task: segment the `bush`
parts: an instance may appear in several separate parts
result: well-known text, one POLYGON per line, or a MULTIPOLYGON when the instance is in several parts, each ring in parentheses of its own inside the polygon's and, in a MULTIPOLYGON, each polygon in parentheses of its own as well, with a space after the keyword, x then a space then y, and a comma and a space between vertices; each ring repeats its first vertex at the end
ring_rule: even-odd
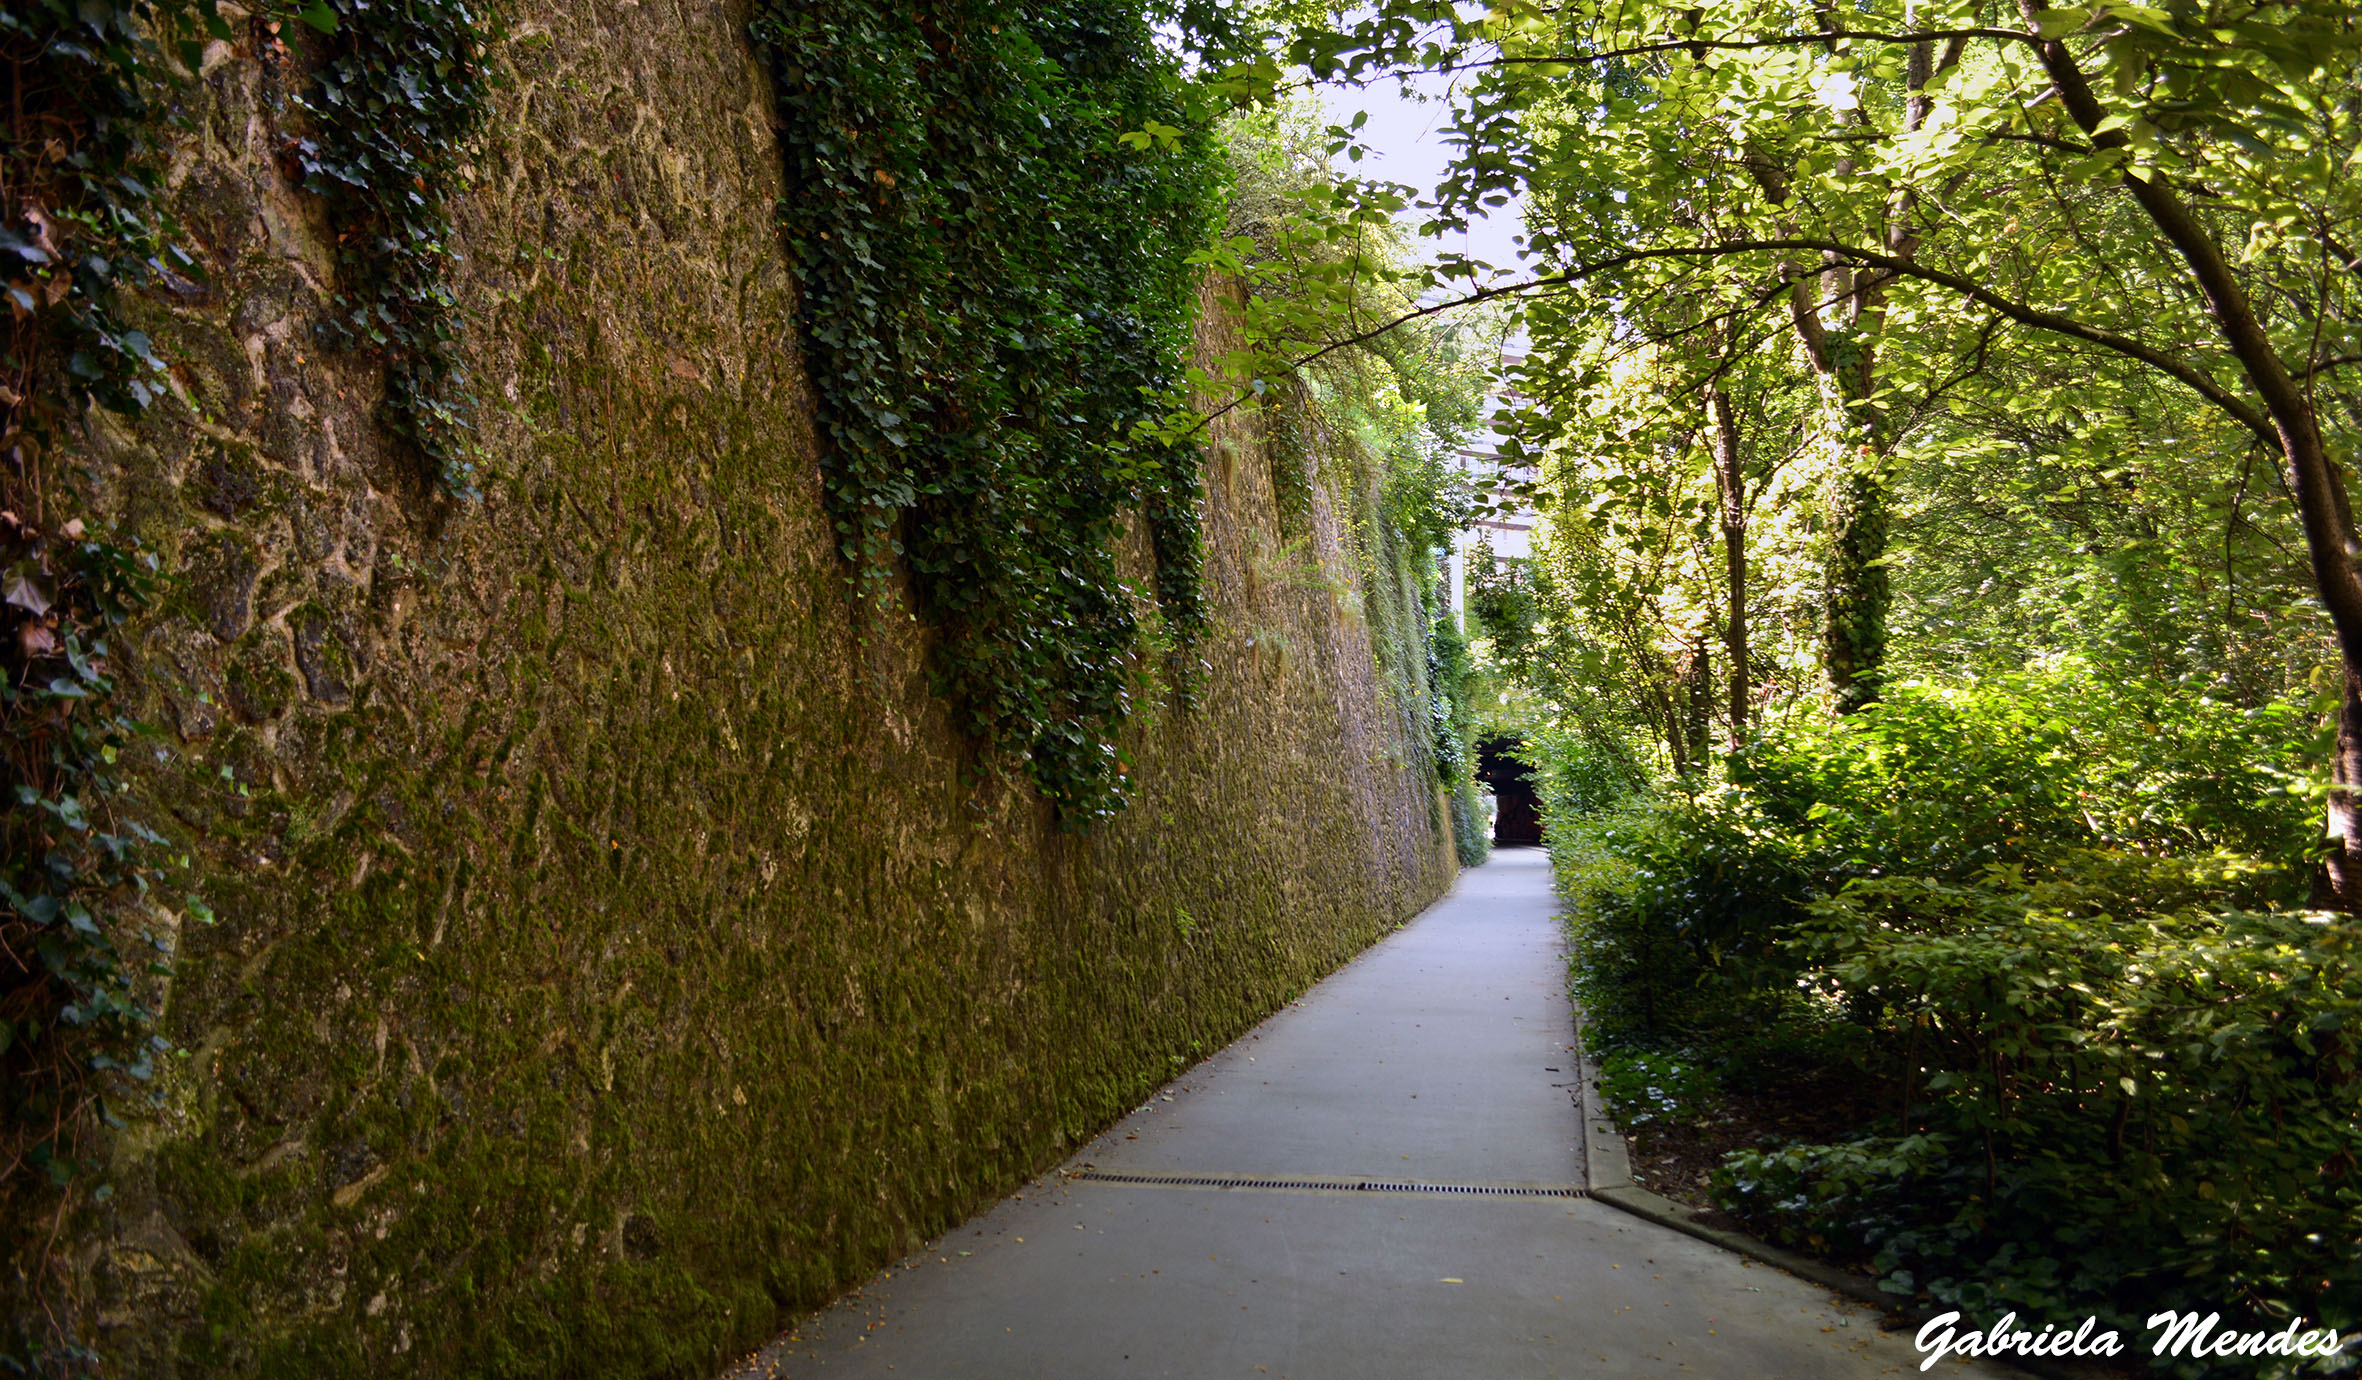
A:
MULTIPOLYGON (((2213 893, 2222 904, 2257 908, 2302 897, 2312 808, 2284 764, 2302 757, 2311 728, 2290 706, 2255 709, 2108 692, 2069 677, 2029 675, 1956 688, 1899 685, 1884 702, 1841 720, 1791 723, 1760 738, 1731 760, 1732 785, 1695 795, 1639 795, 1583 740, 1544 744, 1551 835, 1575 918, 1574 944, 1588 1009, 1613 1040, 1629 1029, 1662 1043, 1760 1020, 1764 999, 1784 1001, 1802 963, 1782 942, 1808 905, 1858 880, 1905 875, 1965 883, 1995 864, 2082 871, 2147 867, 2138 860, 2181 848, 2234 858, 2213 893)), ((2168 873, 2152 869, 2118 881, 2156 906, 2181 904, 2161 891, 2168 873)))
POLYGON ((2296 705, 2277 703, 2249 710, 2158 685, 2102 684, 2073 674, 2025 674, 1955 687, 1897 685, 1882 702, 1847 718, 1794 723, 1759 739, 1731 760, 1731 775, 1758 827, 1786 835, 1833 887, 1849 877, 1903 873, 1965 880, 1990 863, 2032 860, 2063 849, 2110 849, 2142 853, 2227 851, 2261 858, 2281 868, 2277 896, 2292 903, 2302 899, 2308 842, 2317 834, 2316 808, 2293 764, 2325 757, 2319 727, 2296 705))
POLYGON ((2362 1018, 2354 923, 2299 911, 2316 823, 2298 772, 2316 726, 2293 705, 2250 709, 2050 674, 1943 689, 1905 685, 1863 714, 1778 728, 1733 759, 1730 787, 1555 819, 1553 840, 1570 906, 1579 991, 1602 1052, 1625 1060, 1645 1116, 1656 1054, 1676 1052, 1715 1077, 1657 1100, 1694 1105, 1724 1087, 1841 1072, 1882 1110, 1833 1144, 1768 1144, 1729 1157, 1716 1183, 1722 1204, 1773 1238, 1874 1265, 1890 1287, 1978 1315, 2105 1316, 2134 1336, 2149 1311, 2202 1304, 2255 1317, 2362 1318, 2362 1068, 2353 1042, 2362 1018))
POLYGON ((1482 864, 1489 856, 1491 844, 1489 816, 1482 796, 1473 779, 1462 777, 1450 786, 1449 810, 1456 856, 1462 866, 1472 867, 1482 864))
POLYGON ((1629 802, 1650 795, 1649 780, 1636 754, 1610 734, 1547 726, 1519 730, 1537 770, 1538 788, 1547 831, 1574 827, 1589 816, 1618 809, 1629 802))
POLYGON ((1470 702, 1476 671, 1465 641, 1450 617, 1437 613, 1429 617, 1426 639, 1430 715, 1438 780, 1448 792, 1447 803, 1456 857, 1462 866, 1475 867, 1488 859, 1491 845, 1490 820, 1475 780, 1474 729, 1470 702))
POLYGON ((1561 826, 1552 839, 1554 864, 1572 879, 1572 957, 1588 1024, 1606 1049, 1624 1045, 1664 1047, 1711 1035, 1752 1018, 1791 985, 1792 966, 1777 948, 1778 937, 1801 916, 1809 879, 1779 839, 1754 835, 1725 799, 1630 802, 1624 809, 1561 826))
POLYGON ((1869 1027, 1897 1092, 1891 1132, 1848 1143, 1733 1155, 1720 1185, 1726 1206, 1778 1237, 1871 1259, 1898 1287, 1967 1309, 2018 1308, 2048 1317, 2111 1310, 2119 1317, 2199 1304, 2345 1318, 2362 1315, 2362 1182, 2354 1176, 2362 1116, 2362 1069, 2351 1032, 2362 1027, 2362 978, 2354 926, 2325 916, 2204 909, 2245 885, 2247 867, 2098 856, 2075 877, 2031 881, 2023 868, 1996 867, 1970 885, 1907 877, 1861 881, 1812 906, 1790 944, 1869 1027))

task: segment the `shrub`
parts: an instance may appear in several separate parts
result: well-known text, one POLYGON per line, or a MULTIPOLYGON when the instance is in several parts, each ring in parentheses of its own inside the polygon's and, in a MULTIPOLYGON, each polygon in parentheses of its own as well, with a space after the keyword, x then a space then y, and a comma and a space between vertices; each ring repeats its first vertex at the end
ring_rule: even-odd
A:
POLYGON ((1767 997, 1775 1001, 1791 975, 1776 940, 1799 916, 1809 880, 1779 839, 1749 834, 1745 819, 1721 799, 1632 801, 1625 808, 1561 827, 1552 838, 1554 863, 1572 883, 1572 957, 1588 1022, 1605 1046, 1674 1044, 1743 1022, 1767 997))
POLYGON ((1770 1143, 1729 1157, 1716 1182, 1722 1204, 1773 1238, 1874 1265, 1890 1287, 1979 1315, 2102 1316, 2136 1336, 2148 1311, 2202 1305, 2251 1315, 2362 1318, 2362 1068, 2351 1032, 2362 1027, 2355 924, 2298 911, 2315 824, 2299 771, 2316 725, 2293 705, 2251 709, 2053 673, 1947 688, 1897 686, 1883 704, 1842 720, 1782 726, 1733 759, 1731 785, 1558 820, 1553 840, 1571 906, 1578 989, 1604 1052, 1627 1060, 1635 1108, 1650 1115, 1648 1052, 1679 1052, 1715 1079, 1657 1100, 1691 1104, 1723 1086, 1842 1072, 1884 1109, 1832 1144, 1770 1143))
POLYGON ((2063 849, 2109 849, 2142 853, 2227 851, 2257 857, 2279 866, 2278 896, 2293 902, 2301 896, 2316 809, 2294 763, 2321 758, 2317 724, 2297 706, 2281 702, 2248 709, 2158 685, 2107 684, 2064 672, 2002 678, 1961 686, 1897 685, 1883 702, 1843 719, 1795 722, 1756 741, 1732 759, 1731 774, 1759 828, 1786 834, 1833 888, 1849 877, 1904 873, 1965 880, 1990 863, 2032 860, 2063 849))
POLYGON ((1872 1260, 1897 1288, 1967 1309, 2065 1316, 2096 1310, 2125 1319, 2167 1307, 2243 1308, 2258 1317, 2294 1311, 2340 1319, 2362 1315, 2362 1183, 2354 1175, 2362 1117, 2362 1069, 2351 1032, 2362 1025, 2362 977, 2353 925, 2321 915, 2201 909, 2246 884, 2242 867, 2097 857, 2076 876, 2031 881, 2023 868, 1996 867, 1972 884, 1906 877, 1861 881, 1814 905, 1792 942, 1817 980, 1847 994, 1875 1035, 1898 1092, 1890 1131, 1841 1144, 1745 1151, 1729 1159, 1717 1188, 1727 1207, 1777 1238, 1872 1260))
POLYGON ((1478 866, 1488 858, 1491 846, 1490 819, 1480 792, 1472 779, 1463 778, 1450 785, 1449 810, 1456 857, 1462 866, 1478 866))

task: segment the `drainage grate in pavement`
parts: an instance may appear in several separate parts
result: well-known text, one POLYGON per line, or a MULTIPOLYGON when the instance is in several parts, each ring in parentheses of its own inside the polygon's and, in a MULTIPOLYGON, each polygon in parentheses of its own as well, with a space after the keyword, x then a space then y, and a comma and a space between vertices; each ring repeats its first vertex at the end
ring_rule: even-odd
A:
POLYGON ((1587 1190, 1571 1184, 1474 1182, 1454 1183, 1373 1180, 1354 1177, 1322 1178, 1280 1178, 1151 1172, 1116 1172, 1087 1167, 1064 1175, 1068 1180, 1140 1186, 1254 1189, 1286 1191, 1404 1193, 1563 1198, 1588 1197, 1587 1190))
POLYGON ((1365 1181, 1359 1185, 1359 1191, 1495 1195, 1541 1197, 1587 1197, 1586 1189, 1566 1185, 1523 1185, 1472 1183, 1468 1184, 1438 1184, 1365 1181))

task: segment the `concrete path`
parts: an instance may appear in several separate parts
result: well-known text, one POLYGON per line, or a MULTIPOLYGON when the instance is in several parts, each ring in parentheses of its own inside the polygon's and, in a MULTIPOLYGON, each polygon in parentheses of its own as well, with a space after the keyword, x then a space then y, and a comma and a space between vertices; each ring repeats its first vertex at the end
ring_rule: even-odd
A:
POLYGON ((1244 1038, 1179 1079, 1060 1169, 906 1259, 732 1371, 731 1377, 1285 1377, 1292 1380, 1698 1374, 1819 1380, 1918 1373, 1908 1335, 1880 1333, 1873 1314, 1788 1275, 1578 1196, 1585 1177, 1570 1014, 1546 856, 1539 850, 1502 850, 1421 916, 1244 1038))

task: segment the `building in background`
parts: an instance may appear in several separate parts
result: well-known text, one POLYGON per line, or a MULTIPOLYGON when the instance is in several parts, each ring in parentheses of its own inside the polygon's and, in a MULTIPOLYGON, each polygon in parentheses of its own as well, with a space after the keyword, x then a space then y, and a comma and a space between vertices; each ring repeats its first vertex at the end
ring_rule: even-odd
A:
MULTIPOLYGON (((1523 399, 1504 383, 1486 402, 1486 424, 1455 457, 1456 466, 1485 500, 1496 504, 1514 495, 1514 500, 1455 534, 1448 559, 1450 609, 1465 627, 1470 563, 1478 546, 1489 545, 1495 557, 1523 560, 1532 554, 1532 536, 1539 519, 1525 491, 1540 478, 1536 466, 1512 463, 1500 454, 1504 435, 1496 423, 1503 413, 1521 404, 1523 399)), ((1501 360, 1505 372, 1515 368, 1524 358, 1527 340, 1521 329, 1505 342, 1501 360)))

